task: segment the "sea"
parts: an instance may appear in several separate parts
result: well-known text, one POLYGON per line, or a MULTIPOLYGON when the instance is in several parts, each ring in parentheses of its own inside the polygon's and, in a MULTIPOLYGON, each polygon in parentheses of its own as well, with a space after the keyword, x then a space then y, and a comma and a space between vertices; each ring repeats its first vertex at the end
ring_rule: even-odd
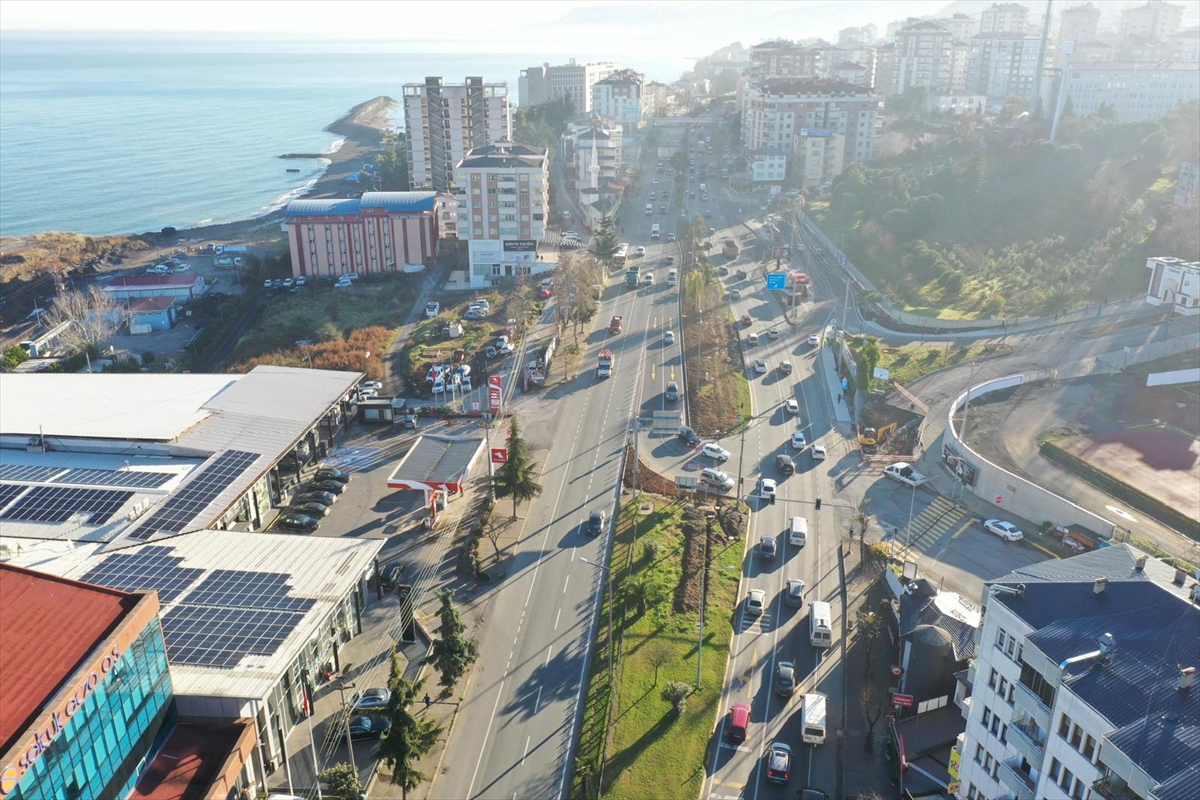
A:
MULTIPOLYGON (((602 53, 473 53, 448 42, 444 52, 432 52, 428 42, 309 41, 178 35, 81 35, 20 33, 0 35, 0 236, 20 236, 47 230, 73 231, 93 235, 157 231, 165 227, 187 228, 259 217, 303 194, 321 175, 328 161, 279 159, 284 153, 332 153, 343 141, 323 129, 357 104, 382 94, 401 100, 403 84, 438 75, 455 83, 470 75, 507 83, 515 106, 519 71, 535 63, 609 60, 602 53)), ((692 64, 685 59, 650 54, 631 65, 656 80, 673 81, 692 64)), ((402 111, 396 109, 393 124, 402 127, 402 111)))

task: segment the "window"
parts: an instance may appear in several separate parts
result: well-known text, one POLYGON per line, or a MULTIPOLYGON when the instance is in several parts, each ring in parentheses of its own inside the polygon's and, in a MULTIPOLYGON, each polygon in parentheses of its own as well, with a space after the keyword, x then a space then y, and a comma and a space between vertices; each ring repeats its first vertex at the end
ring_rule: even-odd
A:
POLYGON ((1070 739, 1071 746, 1077 750, 1080 750, 1081 746, 1083 732, 1080 726, 1076 725, 1073 729, 1070 739))
POLYGON ((1091 735, 1087 735, 1084 741, 1084 744, 1081 752, 1090 762, 1093 758, 1095 750, 1095 741, 1091 735))
POLYGON ((1002 725, 999 737, 1000 742, 1007 745, 1007 736, 1008 724, 1002 725))
POLYGON ((1083 800, 1085 788, 1083 780, 1076 779, 1070 793, 1073 800, 1083 800))
POLYGON ((986 729, 990 726, 992 718, 992 713, 990 709, 985 706, 983 714, 983 725, 986 729))
POLYGON ((1052 781, 1057 781, 1061 765, 1057 758, 1052 758, 1052 760, 1048 772, 1049 776, 1052 781))
POLYGON ((977 763, 982 763, 982 759, 985 752, 982 744, 977 744, 976 752, 973 760, 977 763))
POLYGON ((1011 659, 1014 655, 1016 644, 1016 638, 1009 634, 1005 651, 1006 655, 1011 659))
POLYGON ((1070 770, 1064 767, 1063 768, 1058 783, 1058 784, 1064 791, 1069 789, 1072 783, 1074 777, 1070 770))

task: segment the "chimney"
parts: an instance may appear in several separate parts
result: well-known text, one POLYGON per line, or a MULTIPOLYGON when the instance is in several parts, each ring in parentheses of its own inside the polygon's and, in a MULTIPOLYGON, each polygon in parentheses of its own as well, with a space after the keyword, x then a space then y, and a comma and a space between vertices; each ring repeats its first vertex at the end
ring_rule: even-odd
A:
POLYGON ((1174 578, 1173 583, 1178 586, 1183 586, 1184 582, 1186 578, 1186 572, 1181 569, 1176 569, 1174 578))
POLYGON ((1144 571, 1148 556, 1146 555, 1140 555, 1135 561, 1135 571, 1140 573, 1144 571))
POLYGON ((1196 672, 1196 667, 1181 668, 1179 680, 1177 684, 1177 688, 1182 691, 1188 691, 1193 684, 1196 672))
POLYGON ((1099 595, 1103 594, 1106 591, 1108 580, 1107 578, 1102 577, 1095 579, 1093 588, 1094 594, 1099 595))

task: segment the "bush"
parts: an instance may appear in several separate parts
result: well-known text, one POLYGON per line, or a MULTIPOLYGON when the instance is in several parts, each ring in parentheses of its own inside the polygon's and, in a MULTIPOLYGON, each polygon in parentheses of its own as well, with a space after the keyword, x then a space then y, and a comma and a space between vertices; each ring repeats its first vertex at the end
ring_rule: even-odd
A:
POLYGON ((681 715, 686 711, 688 698, 694 691, 693 686, 687 682, 675 680, 667 683, 662 692, 662 698, 666 701, 672 704, 677 716, 681 715))
POLYGON ((148 350, 143 352, 142 357, 142 364, 149 365, 155 362, 156 356, 154 352, 148 350))
POLYGON ((349 764, 340 763, 321 771, 317 777, 320 782, 326 784, 332 793, 346 800, 356 800, 360 795, 361 787, 356 772, 349 764))
POLYGON ((657 541, 646 541, 643 545, 643 557, 645 561, 652 562, 657 560, 661 551, 661 544, 657 541))

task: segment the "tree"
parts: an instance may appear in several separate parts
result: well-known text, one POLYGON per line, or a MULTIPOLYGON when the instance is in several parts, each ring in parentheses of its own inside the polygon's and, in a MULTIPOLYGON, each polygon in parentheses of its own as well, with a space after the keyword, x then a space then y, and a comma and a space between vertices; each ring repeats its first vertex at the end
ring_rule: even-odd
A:
POLYGON ((339 797, 351 800, 356 800, 361 796, 362 788, 355 771, 348 763, 340 763, 319 772, 317 776, 318 781, 328 786, 331 792, 339 797))
POLYGON ((60 341, 69 349, 76 352, 85 350, 93 354, 114 335, 125 319, 125 312, 97 286, 92 285, 84 290, 68 290, 58 295, 52 308, 44 314, 47 327, 52 328, 64 323, 70 323, 60 336, 60 341))
POLYGON ((869 678, 872 672, 871 663, 872 652, 874 644, 881 634, 882 622, 881 616, 861 605, 857 612, 855 627, 858 638, 864 643, 866 648, 865 657, 866 668, 864 676, 869 678))
POLYGON ((507 440, 507 460, 496 472, 493 479, 495 495, 499 499, 511 497, 513 501, 513 510, 512 519, 516 519, 519 503, 532 500, 541 494, 543 487, 536 481, 535 468, 529 456, 526 443, 520 435, 518 420, 515 416, 511 418, 507 440))
POLYGON ((376 155, 374 162, 376 174, 379 178, 381 191, 404 191, 410 189, 410 183, 406 144, 402 134, 393 132, 385 135, 381 152, 376 155))
POLYGON ((688 698, 694 691, 692 684, 682 681, 669 681, 662 691, 662 698, 666 701, 672 704, 677 717, 682 715, 686 711, 688 698))
POLYGON ((591 239, 590 246, 591 252, 604 262, 610 262, 617 252, 618 243, 611 216, 605 215, 601 220, 597 229, 591 239))
POLYGON ((646 660, 654 669, 654 673, 653 686, 657 687, 660 667, 669 661, 674 657, 674 650, 665 642, 660 640, 651 642, 647 647, 646 656, 646 660))
POLYGON ((639 615, 644 615, 647 610, 649 590, 648 585, 644 579, 639 578, 631 580, 624 585, 624 592, 626 601, 634 605, 639 615))
POLYGON ((430 654, 425 661, 437 668, 440 674, 439 684, 448 692, 475 661, 478 655, 477 642, 465 636, 465 626, 452 602, 453 592, 449 590, 441 590, 436 593, 442 604, 439 613, 440 626, 437 634, 431 644, 430 654))
POLYGON ((411 683, 404 678, 398 654, 393 654, 390 673, 387 686, 391 693, 386 714, 391 724, 388 734, 381 739, 376 752, 376 758, 382 760, 392 772, 391 783, 401 787, 403 797, 407 799, 407 792, 416 788, 427 776, 416 767, 416 762, 431 749, 442 730, 441 726, 431 719, 416 716, 410 711, 424 682, 411 683))
POLYGON ((29 359, 30 356, 26 350, 18 345, 13 345, 3 352, 3 364, 6 371, 10 371, 20 364, 29 359))
POLYGON ((874 727, 882 714, 883 707, 871 685, 864 685, 859 696, 859 705, 868 728, 865 746, 868 751, 873 750, 874 738, 874 727))
POLYGON ((868 336, 856 355, 857 371, 857 383, 860 390, 865 391, 869 389, 870 381, 874 369, 877 365, 881 356, 877 337, 868 336))

